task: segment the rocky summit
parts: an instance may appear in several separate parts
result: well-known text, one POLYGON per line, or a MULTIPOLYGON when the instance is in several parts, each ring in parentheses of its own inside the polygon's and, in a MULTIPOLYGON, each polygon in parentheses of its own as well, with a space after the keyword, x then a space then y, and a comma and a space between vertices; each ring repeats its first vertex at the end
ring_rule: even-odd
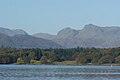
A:
MULTIPOLYGON (((47 35, 47 37, 43 35, 40 35, 34 36, 40 38, 48 39, 48 36, 52 38, 50 40, 54 41, 55 42, 60 45, 65 46, 67 48, 73 48, 78 46, 81 47, 89 47, 104 48, 119 47, 120 47, 120 27, 116 26, 112 26, 102 27, 92 24, 89 24, 85 25, 83 29, 79 30, 72 29, 67 27, 68 28, 65 28, 60 31, 59 31, 57 35, 47 35)), ((42 34, 44 34, 43 32, 42 34)))

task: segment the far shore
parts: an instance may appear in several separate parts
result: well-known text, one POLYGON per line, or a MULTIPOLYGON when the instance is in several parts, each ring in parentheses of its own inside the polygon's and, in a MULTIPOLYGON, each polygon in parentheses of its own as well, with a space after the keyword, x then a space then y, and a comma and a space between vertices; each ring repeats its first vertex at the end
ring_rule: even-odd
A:
POLYGON ((94 64, 90 63, 86 64, 76 64, 76 62, 74 61, 70 61, 56 62, 50 63, 42 64, 38 61, 37 63, 33 63, 25 64, 13 63, 16 65, 66 65, 79 66, 112 66, 110 67, 115 66, 120 66, 120 64, 114 63, 110 64, 112 63, 108 64, 94 64))

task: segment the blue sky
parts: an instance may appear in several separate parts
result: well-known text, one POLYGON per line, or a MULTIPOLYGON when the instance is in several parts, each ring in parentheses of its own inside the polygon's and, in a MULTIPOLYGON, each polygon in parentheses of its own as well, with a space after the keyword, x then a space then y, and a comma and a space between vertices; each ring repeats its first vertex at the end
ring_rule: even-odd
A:
POLYGON ((91 23, 94 24, 101 26, 120 26, 120 0, 0 0, 0 26, 3 27, 13 29, 22 29, 26 31, 31 34, 37 33, 40 32, 55 34, 60 30, 63 28, 68 27, 70 27, 76 29, 80 29, 84 27, 84 25, 91 23))

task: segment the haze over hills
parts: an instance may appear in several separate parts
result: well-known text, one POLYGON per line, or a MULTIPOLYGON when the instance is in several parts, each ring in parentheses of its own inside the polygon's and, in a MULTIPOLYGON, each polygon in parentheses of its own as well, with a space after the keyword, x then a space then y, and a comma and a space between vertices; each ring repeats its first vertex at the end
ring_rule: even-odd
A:
POLYGON ((28 35, 24 30, 18 29, 12 30, 5 28, 0 27, 0 33, 10 36, 21 35, 28 35))
POLYGON ((60 45, 65 46, 67 48, 71 48, 79 46, 82 47, 92 47, 103 48, 116 47, 120 47, 120 27, 113 26, 111 27, 101 27, 96 25, 90 24, 86 24, 88 25, 85 25, 83 29, 79 30, 77 30, 69 28, 65 28, 58 32, 58 33, 55 37, 55 35, 52 36, 51 34, 50 36, 47 33, 47 37, 45 36, 44 35, 46 34, 42 33, 41 35, 37 35, 34 37, 45 38, 43 39, 48 39, 48 37, 50 37, 51 37, 50 41, 51 40, 59 44, 60 45), (55 38, 52 38, 53 37, 55 38))
POLYGON ((0 46, 4 45, 2 46, 6 47, 19 48, 60 48, 61 46, 56 43, 52 41, 40 38, 37 38, 30 35, 24 31, 19 29, 15 30, 12 30, 4 28, 0 28, 0 46))
POLYGON ((56 38, 56 35, 52 35, 47 33, 36 33, 38 34, 33 34, 34 37, 47 39, 50 40, 52 40, 56 38))
POLYGON ((0 46, 4 45, 6 47, 23 48, 62 48, 60 47, 66 48, 64 47, 68 48, 81 47, 90 47, 103 48, 116 47, 120 47, 120 27, 114 27, 116 26, 108 27, 101 27, 96 25, 90 24, 88 24, 84 26, 84 28, 80 30, 76 30, 68 27, 61 30, 56 34, 58 35, 53 35, 46 33, 38 33, 33 35, 29 35, 28 33, 23 30, 19 29, 15 30, 12 30, 0 27, 0 46))

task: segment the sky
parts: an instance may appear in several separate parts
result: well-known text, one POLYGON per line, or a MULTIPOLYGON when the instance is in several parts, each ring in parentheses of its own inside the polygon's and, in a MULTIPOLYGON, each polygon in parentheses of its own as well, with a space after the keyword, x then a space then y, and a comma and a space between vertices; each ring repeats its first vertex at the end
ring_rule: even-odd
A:
POLYGON ((29 33, 29 34, 42 33, 57 34, 57 32, 66 27, 70 27, 74 29, 81 29, 87 24, 94 24, 100 26, 120 26, 120 0, 0 0, 0 27, 8 28, 13 29, 22 29, 29 33))

